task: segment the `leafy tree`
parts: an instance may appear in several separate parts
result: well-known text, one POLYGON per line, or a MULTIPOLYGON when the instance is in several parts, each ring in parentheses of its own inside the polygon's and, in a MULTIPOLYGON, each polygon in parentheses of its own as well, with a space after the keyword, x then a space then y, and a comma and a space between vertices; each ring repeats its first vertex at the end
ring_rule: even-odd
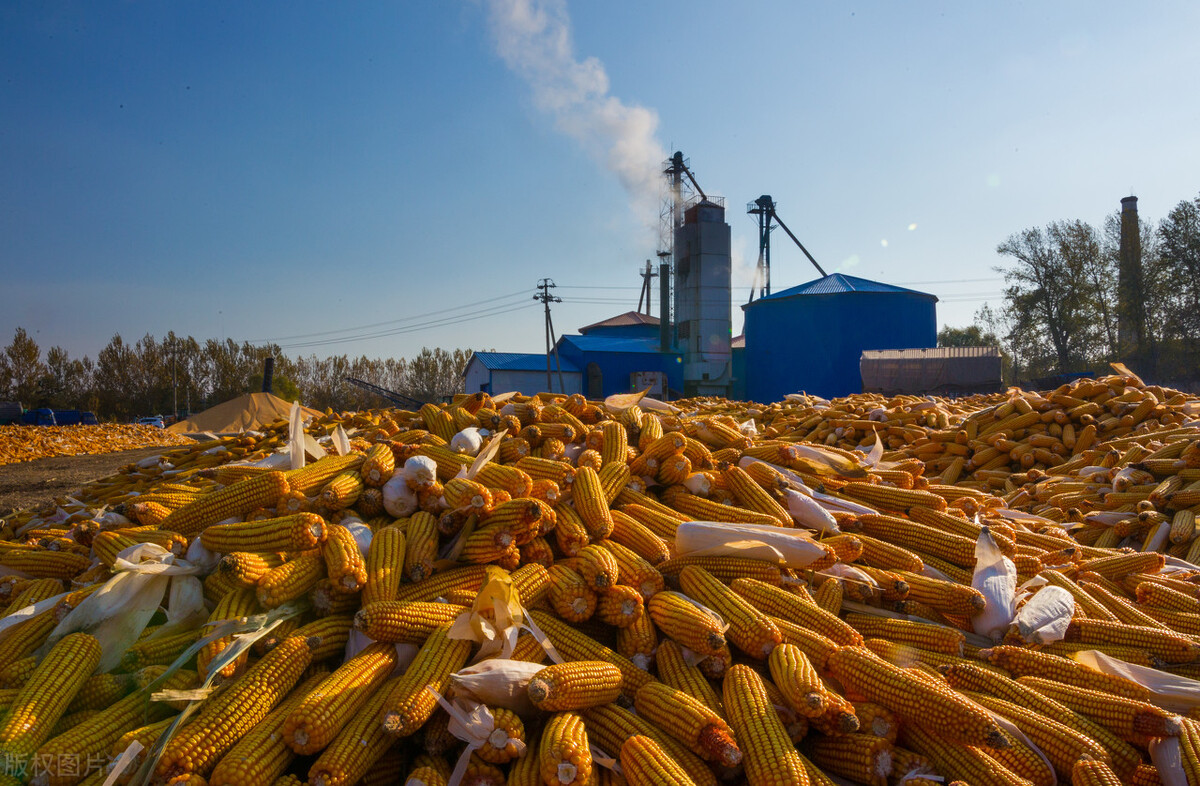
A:
POLYGON ((41 360, 41 351, 35 340, 22 328, 18 327, 13 339, 0 356, 0 386, 6 396, 21 402, 28 406, 37 402, 38 396, 38 383, 47 372, 47 367, 41 360))
POLYGON ((937 338, 939 347, 961 347, 1000 346, 1000 341, 995 334, 988 332, 977 323, 961 328, 946 326, 939 332, 937 338))
POLYGON ((1166 282, 1162 308, 1163 340, 1171 359, 1170 369, 1178 377, 1195 379, 1200 367, 1200 195, 1191 201, 1185 200, 1178 203, 1160 223, 1154 235, 1158 242, 1158 258, 1161 279, 1166 282))
POLYGON ((1006 277, 1005 308, 1009 330, 1006 337, 1023 372, 1035 377, 1049 372, 1077 370, 1107 356, 1114 349, 1109 341, 1102 304, 1112 297, 1107 289, 1116 285, 1115 272, 1106 268, 1110 263, 1101 252, 1099 236, 1093 227, 1082 221, 1051 222, 1046 228, 1031 228, 1011 236, 997 247, 997 252, 1016 262, 1012 268, 996 268, 1006 277))

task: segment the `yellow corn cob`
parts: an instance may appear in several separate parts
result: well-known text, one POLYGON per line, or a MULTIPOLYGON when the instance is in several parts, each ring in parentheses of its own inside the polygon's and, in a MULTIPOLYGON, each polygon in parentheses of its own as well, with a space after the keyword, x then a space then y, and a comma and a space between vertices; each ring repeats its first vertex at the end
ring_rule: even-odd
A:
POLYGON ((402 576, 406 540, 404 531, 394 526, 386 526, 375 532, 368 550, 365 567, 366 573, 366 581, 363 587, 361 601, 364 608, 377 601, 393 600, 399 590, 402 576))
POLYGON ((319 554, 309 553, 297 557, 269 571, 259 579, 256 589, 256 593, 259 605, 266 609, 274 608, 278 606, 307 594, 325 575, 325 562, 319 554))
POLYGON ((6 551, 0 551, 0 567, 21 572, 33 578, 70 579, 89 567, 91 561, 81 554, 32 548, 25 548, 6 551))
POLYGON ((556 543, 560 552, 568 557, 574 556, 585 546, 589 544, 590 536, 582 520, 574 509, 566 505, 561 505, 556 508, 557 523, 554 533, 556 543))
POLYGON ((1129 574, 1147 573, 1151 574, 1159 572, 1165 563, 1163 555, 1152 552, 1144 552, 1139 554, 1119 555, 1086 560, 1079 565, 1079 571, 1093 572, 1110 579, 1119 581, 1125 576, 1129 574))
POLYGON ((529 682, 527 690, 530 700, 538 709, 549 712, 580 709, 607 704, 617 700, 620 695, 623 675, 617 667, 607 662, 599 661, 574 661, 549 666, 536 673, 529 682))
POLYGON ((325 540, 326 534, 325 521, 314 513, 298 513, 287 516, 249 522, 209 526, 201 535, 202 542, 209 550, 224 554, 235 552, 299 552, 315 548, 325 540))
POLYGON ((381 712, 391 692, 391 688, 404 677, 398 677, 385 682, 381 687, 338 733, 335 739, 320 755, 308 770, 308 783, 312 786, 350 786, 359 782, 392 745, 395 739, 388 735, 379 721, 381 712))
POLYGON ((596 471, 602 487, 607 505, 611 506, 619 494, 628 484, 633 476, 627 464, 622 461, 606 464, 596 471))
POLYGON ((729 767, 737 766, 742 760, 742 754, 730 728, 722 718, 709 707, 685 693, 659 682, 651 682, 639 689, 634 701, 638 714, 665 731, 688 746, 690 750, 705 759, 729 767))
POLYGON ((513 760, 518 756, 517 743, 523 743, 525 739, 524 725, 519 717, 513 712, 507 709, 496 707, 490 709, 493 721, 493 729, 484 745, 476 751, 479 758, 489 763, 500 764, 513 760))
POLYGON ((723 705, 718 694, 697 667, 688 663, 680 646, 672 640, 664 640, 659 646, 656 657, 657 676, 666 684, 689 695, 720 715, 724 714, 723 705))
POLYGON ((438 541, 437 520, 433 515, 424 511, 417 511, 409 520, 405 535, 406 540, 403 567, 403 574, 410 582, 419 583, 429 578, 433 570, 433 562, 436 557, 438 541))
POLYGON ((819 586, 814 596, 814 601, 820 608, 833 615, 838 615, 841 611, 844 593, 842 582, 837 580, 827 580, 819 586))
POLYGON ((750 579, 735 579, 730 588, 760 611, 773 617, 777 617, 820 634, 839 644, 851 646, 861 645, 863 640, 861 635, 839 618, 826 612, 814 603, 803 600, 798 596, 778 587, 750 579))
POLYGON ((660 563, 670 558, 670 551, 666 543, 648 527, 624 512, 615 510, 610 512, 613 523, 613 531, 609 534, 610 539, 626 547, 653 565, 660 563))
POLYGON ((294 754, 282 738, 282 728, 285 720, 307 695, 329 675, 324 672, 318 672, 305 679, 278 705, 228 752, 217 764, 209 778, 209 786, 252 786, 256 784, 272 783, 277 784, 281 774, 294 758, 294 754))
POLYGON ((726 634, 729 640, 745 652, 755 658, 766 658, 772 649, 782 641, 782 634, 766 615, 703 569, 695 566, 687 566, 679 574, 680 585, 685 593, 719 614, 730 626, 726 634))
POLYGON ((322 550, 329 579, 335 591, 348 594, 361 591, 367 581, 366 564, 358 545, 352 533, 345 526, 334 524, 327 529, 328 534, 322 550))
POLYGON ((327 509, 335 511, 344 509, 354 505, 364 490, 365 486, 361 477, 357 471, 346 471, 338 474, 323 486, 318 497, 319 503, 327 509))
POLYGON ((886 739, 864 734, 849 734, 810 739, 805 746, 806 754, 811 761, 825 771, 858 783, 874 786, 887 786, 888 778, 892 771, 891 745, 886 739))
POLYGON ((369 520, 378 516, 382 516, 386 513, 382 491, 377 488, 365 488, 351 510, 363 518, 369 520))
POLYGON ((604 421, 600 426, 602 437, 600 451, 604 465, 615 463, 625 464, 628 453, 628 433, 624 425, 615 421, 604 421))
POLYGON ((648 602, 647 608, 657 627, 681 645, 701 655, 711 655, 719 653, 726 644, 724 626, 714 610, 680 593, 669 591, 664 591, 655 594, 648 602))
POLYGON ((617 652, 628 659, 641 669, 648 670, 652 667, 658 646, 658 633, 648 613, 637 616, 630 624, 617 629, 617 652))
MULTIPOLYGON (((1071 782, 1076 786, 1121 786, 1121 780, 1106 763, 1092 760, 1082 760, 1075 763, 1071 775, 1071 782)), ((1189 775, 1189 782, 1200 777, 1200 769, 1194 769, 1189 775)))
MULTIPOLYGON (((628 502, 621 505, 620 510, 631 518, 641 523, 649 530, 659 537, 670 541, 674 540, 677 527, 683 520, 672 510, 661 505, 653 508, 634 502, 628 502)), ((632 497, 633 493, 626 489, 618 497, 617 502, 621 503, 621 498, 627 495, 632 497)))
POLYGON ((762 678, 748 667, 741 665, 730 666, 723 685, 723 701, 729 720, 743 754, 743 764, 749 786, 808 786, 807 772, 784 727, 772 710, 762 678))
POLYGON ((698 786, 716 786, 717 780, 707 765, 681 742, 647 720, 617 706, 608 706, 591 708, 583 711, 589 742, 605 752, 620 751, 625 741, 635 735, 646 736, 653 740, 690 775, 698 786))
POLYGON ((683 517, 697 520, 779 526, 778 520, 773 516, 753 511, 742 507, 725 504, 689 493, 680 486, 671 486, 664 495, 664 502, 675 511, 675 515, 682 513, 683 517))
POLYGON ((581 549, 576 556, 574 564, 576 571, 592 590, 603 590, 617 583, 619 575, 619 566, 614 556, 608 551, 597 545, 588 545, 581 549))
POLYGON ((234 551, 223 556, 218 564, 218 571, 227 580, 232 582, 235 586, 245 588, 255 588, 258 582, 266 573, 282 564, 283 560, 279 555, 239 551, 234 551))
POLYGON ((623 585, 615 585, 605 589, 600 592, 595 614, 596 618, 608 626, 619 628, 624 628, 636 623, 645 612, 644 601, 639 592, 631 587, 623 585))
POLYGON ((52 578, 43 578, 28 581, 12 600, 4 616, 62 593, 63 585, 60 580, 52 578))
POLYGON ((381 487, 391 478, 395 470, 395 456, 389 445, 382 443, 378 443, 368 450, 359 471, 363 481, 368 487, 381 487))
POLYGON ((919 573, 924 567, 923 561, 912 551, 862 533, 851 535, 842 535, 827 539, 825 542, 835 544, 842 540, 853 538, 861 548, 860 555, 851 560, 842 559, 842 561, 860 561, 865 565, 886 570, 901 570, 919 573))
MULTIPOLYGON (((687 565, 702 568, 723 583, 730 584, 736 579, 751 579, 775 585, 782 584, 782 575, 778 566, 761 560, 741 557, 721 556, 690 556, 676 557, 659 564, 655 567, 665 576, 677 576, 687 565)), ((810 565, 809 569, 818 570, 828 566, 815 567, 810 565)))
POLYGON ((344 653, 353 619, 352 615, 340 614, 320 618, 312 622, 295 628, 291 635, 282 637, 266 650, 269 651, 286 639, 294 636, 317 641, 316 649, 312 651, 311 659, 313 663, 319 663, 333 657, 344 653))
POLYGON ((1181 720, 1178 716, 1147 703, 1034 677, 1020 677, 1016 681, 1052 700, 1059 703, 1107 728, 1126 740, 1136 739, 1141 736, 1154 737, 1179 736, 1181 720))
POLYGON ((267 472, 254 475, 225 488, 203 495, 194 501, 174 511, 162 521, 161 528, 174 531, 191 538, 211 525, 230 517, 241 516, 259 507, 274 507, 281 496, 289 491, 289 482, 281 472, 267 472))
POLYGON ((0 750, 17 761, 25 761, 49 739, 52 731, 91 672, 96 668, 101 655, 100 646, 96 639, 85 633, 73 633, 64 637, 53 646, 24 685, 17 690, 0 722, 0 750))
POLYGON ((437 628, 427 639, 410 666, 393 685, 384 703, 382 716, 384 731, 395 738, 414 734, 428 719, 436 706, 436 700, 426 688, 430 686, 443 694, 450 675, 464 665, 471 650, 471 642, 448 638, 449 625, 437 628))
POLYGON ((1113 763, 1114 769, 1124 777, 1130 777, 1141 760, 1139 752, 1106 728, 1004 675, 988 671, 977 664, 959 664, 938 669, 950 684, 958 690, 984 692, 1025 708, 1044 717, 1052 718, 1102 745, 1113 763))
POLYGON ((92 540, 92 552, 105 566, 112 567, 115 563, 118 554, 125 549, 137 545, 137 541, 126 535, 113 531, 103 531, 96 534, 92 540))
POLYGON ((314 753, 326 747, 338 732, 367 701, 372 693, 385 681, 395 667, 397 657, 396 648, 383 642, 370 645, 339 668, 305 696, 284 721, 281 732, 284 740, 295 753, 303 755, 314 753))
POLYGON ((395 599, 402 602, 413 601, 431 601, 452 590, 462 590, 476 592, 483 586, 489 567, 480 565, 472 565, 447 570, 436 574, 417 584, 402 584, 395 599))
POLYGON ((768 664, 773 681, 793 709, 803 716, 811 718, 823 715, 828 707, 828 695, 814 667, 802 650, 797 646, 785 643, 778 646, 772 651, 768 659, 768 664))
POLYGON ((981 592, 972 587, 925 576, 916 573, 898 572, 899 577, 908 585, 908 600, 924 604, 942 613, 957 616, 974 616, 985 609, 986 602, 981 592))
POLYGON ((1087 644, 1106 644, 1144 649, 1167 663, 1189 663, 1200 659, 1200 644, 1184 636, 1162 629, 1129 625, 1119 622, 1089 619, 1074 620, 1067 628, 1063 641, 1087 644))
POLYGON ((560 712, 551 716, 544 729, 539 744, 539 769, 543 783, 561 786, 587 786, 591 775, 592 761, 583 719, 573 712, 560 712))
POLYGON ((981 706, 1006 718, 1018 727, 1046 756, 1060 777, 1069 778, 1074 762, 1082 758, 1089 758, 1109 763, 1108 755, 1100 744, 1052 718, 1045 717, 1025 708, 986 694, 966 692, 963 694, 981 706))
POLYGON ((535 608, 530 614, 555 646, 562 657, 568 661, 593 660, 604 661, 616 666, 623 674, 622 691, 626 696, 633 696, 640 687, 653 679, 646 671, 640 669, 631 661, 562 621, 535 608))
POLYGON ((290 692, 309 663, 317 641, 293 637, 282 642, 220 694, 207 702, 192 721, 180 728, 164 749, 155 771, 158 777, 166 778, 185 773, 207 774, 236 743, 266 717, 272 707, 290 692))
POLYGON ((561 564, 555 564, 548 570, 549 580, 548 598, 555 611, 565 620, 577 623, 590 619, 594 612, 598 601, 597 595, 576 572, 561 564))
POLYGON ((673 759, 650 737, 642 735, 635 735, 624 741, 619 752, 621 766, 628 786, 694 786, 695 782, 680 764, 673 759))
POLYGON ((446 482, 443 488, 443 494, 449 507, 456 510, 463 509, 476 514, 485 514, 490 513, 495 504, 490 490, 484 484, 465 478, 454 478, 446 482))
POLYGON ((21 688, 28 680, 36 668, 39 659, 33 656, 29 656, 10 663, 0 668, 0 689, 21 688))
POLYGON ((588 466, 577 469, 572 489, 573 506, 593 539, 605 538, 611 533, 613 525, 607 501, 598 474, 588 466))
POLYGON ((537 563, 529 563, 522 566, 511 573, 509 577, 522 605, 528 607, 535 605, 548 593, 550 586, 550 576, 545 566, 537 563))
POLYGON ((968 783, 972 786, 1030 786, 1030 782, 1013 773, 979 747, 957 744, 936 733, 932 733, 924 727, 905 725, 902 730, 902 742, 931 761, 938 772, 953 773, 953 777, 963 779, 949 784, 968 783))
POLYGON ((846 687, 868 700, 889 708, 904 720, 935 724, 942 735, 963 744, 1002 748, 1004 741, 1000 729, 988 715, 943 685, 932 684, 882 660, 865 648, 845 647, 829 655, 826 666, 832 676, 846 687))
POLYGON ((945 626, 921 622, 880 617, 867 614, 850 613, 846 615, 845 621, 865 638, 880 638, 926 650, 961 656, 966 639, 962 632, 945 626))
POLYGON ((956 565, 970 568, 974 566, 975 541, 963 536, 953 534, 909 520, 887 515, 866 514, 858 517, 857 522, 864 534, 922 554, 927 553, 956 565))
POLYGON ((423 644, 435 630, 452 622, 458 615, 467 611, 467 607, 448 603, 381 601, 361 607, 354 615, 354 628, 375 641, 407 643, 418 645, 423 644))
POLYGON ((648 599, 664 588, 665 584, 662 572, 629 549, 617 542, 605 539, 598 544, 610 552, 617 562, 618 568, 618 583, 632 587, 640 592, 643 597, 648 599))
MULTIPOLYGON (((222 597, 209 615, 208 624, 251 615, 257 610, 257 603, 254 589, 247 588, 233 591, 222 597)), ((233 636, 223 637, 204 646, 197 656, 197 668, 200 673, 208 675, 208 664, 232 642, 233 636)), ((230 677, 245 664, 248 655, 244 654, 220 672, 222 677, 230 677)))
POLYGON ((722 469, 722 477, 743 508, 768 515, 774 518, 779 525, 785 527, 793 527, 794 523, 788 511, 743 469, 735 464, 731 464, 722 469))
POLYGON ((1011 646, 999 646, 986 650, 980 650, 979 656, 1017 676, 1030 676, 1043 677, 1082 688, 1102 691, 1145 702, 1151 698, 1150 692, 1142 686, 1127 679, 1098 672, 1072 660, 1011 646))
MULTIPOLYGON (((511 497, 516 498, 526 497, 530 494, 533 480, 530 475, 515 466, 493 463, 488 463, 477 474, 475 479, 482 484, 491 489, 500 489, 506 491, 511 497)), ((514 441, 509 439, 505 444, 514 441)))

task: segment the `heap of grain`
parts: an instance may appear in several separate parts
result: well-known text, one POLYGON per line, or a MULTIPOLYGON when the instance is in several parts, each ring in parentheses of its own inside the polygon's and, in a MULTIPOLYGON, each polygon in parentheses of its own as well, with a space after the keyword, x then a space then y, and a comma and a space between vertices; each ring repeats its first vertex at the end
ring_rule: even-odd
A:
POLYGON ((325 415, 306 429, 330 454, 288 470, 289 425, 181 449, 88 486, 61 504, 9 517, 0 546, 0 757, 0 783, 101 784, 113 769, 122 783, 495 785, 856 783, 1087 784, 1200 782, 1200 587, 1195 518, 1200 499, 1200 434, 1196 400, 1118 375, 1052 391, 947 401, 859 396, 828 402, 802 397, 766 406, 719 400, 590 402, 579 396, 459 397, 451 406, 325 415))

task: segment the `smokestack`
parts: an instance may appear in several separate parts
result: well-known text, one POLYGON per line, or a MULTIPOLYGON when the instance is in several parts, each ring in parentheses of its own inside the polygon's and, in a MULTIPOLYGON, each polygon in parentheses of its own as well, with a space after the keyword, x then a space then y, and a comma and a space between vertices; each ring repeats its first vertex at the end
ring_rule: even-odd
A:
POLYGON ((1145 309, 1139 220, 1136 196, 1129 196, 1121 199, 1118 287, 1118 354, 1122 359, 1136 361, 1144 360, 1145 309))
POLYGON ((672 346, 670 288, 671 265, 665 262, 660 264, 659 274, 660 284, 660 352, 672 352, 672 346))
POLYGON ((262 392, 270 394, 273 392, 273 381, 274 359, 271 355, 264 360, 264 366, 262 392))

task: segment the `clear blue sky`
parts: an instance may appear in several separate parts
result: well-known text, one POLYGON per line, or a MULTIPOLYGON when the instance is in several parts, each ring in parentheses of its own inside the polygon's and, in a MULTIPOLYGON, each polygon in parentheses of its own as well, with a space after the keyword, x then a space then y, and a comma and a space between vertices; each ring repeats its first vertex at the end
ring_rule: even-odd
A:
MULTIPOLYGON (((781 215, 825 268, 937 293, 939 324, 964 325, 984 301, 1000 302, 995 245, 1025 227, 1076 217, 1098 225, 1133 188, 1145 219, 1160 220, 1173 205, 1200 192, 1200 103, 1193 97, 1200 66, 1200 6, 1193 2, 855 3, 684 1, 567 3, 550 0, 325 3, 143 2, 15 2, 0 5, 0 344, 22 325, 42 344, 94 356, 113 333, 282 340, 289 354, 411 356, 425 346, 541 351, 544 325, 532 288, 543 275, 558 282, 555 327, 563 333, 636 306, 640 265, 653 255, 657 214, 645 190, 658 156, 681 148, 706 191, 727 197, 735 247, 735 302, 744 302, 757 249, 756 228, 743 206, 764 192, 775 196, 781 215)), ((772 262, 775 291, 815 277, 808 262, 779 235, 772 262)))

